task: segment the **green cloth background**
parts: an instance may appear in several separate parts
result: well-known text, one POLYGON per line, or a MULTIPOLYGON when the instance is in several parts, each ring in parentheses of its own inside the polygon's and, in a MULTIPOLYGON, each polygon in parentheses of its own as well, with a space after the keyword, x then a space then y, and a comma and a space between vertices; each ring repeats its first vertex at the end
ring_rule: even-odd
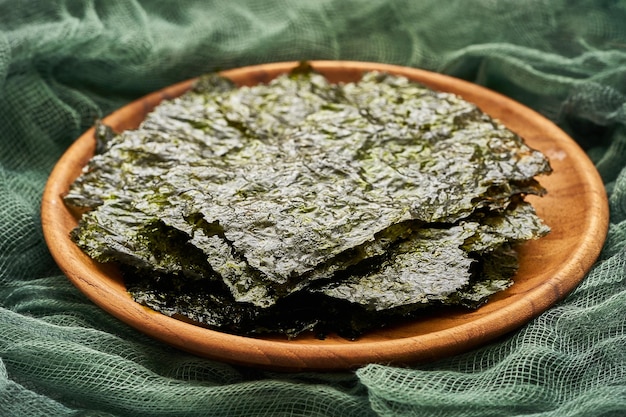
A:
POLYGON ((626 2, 605 0, 418 0, 219 1, 117 0, 0 0, 0 416, 560 416, 626 416, 626 269, 626 37, 626 2), (59 156, 95 119, 148 92, 209 71, 257 63, 300 59, 341 59, 378 61, 430 69, 472 81, 503 93, 543 113, 572 135, 590 155, 604 180, 610 200, 610 231, 598 263, 569 297, 522 328, 481 349, 430 364, 405 369, 374 364, 351 372, 278 374, 211 361, 186 354, 148 338, 101 311, 74 288, 55 265, 42 238, 39 205, 46 178, 59 156))

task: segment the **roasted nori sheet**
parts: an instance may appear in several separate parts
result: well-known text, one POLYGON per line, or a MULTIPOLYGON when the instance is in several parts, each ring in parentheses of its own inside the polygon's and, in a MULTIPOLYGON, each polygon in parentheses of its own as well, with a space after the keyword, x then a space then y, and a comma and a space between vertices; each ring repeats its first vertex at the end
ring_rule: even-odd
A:
POLYGON ((522 197, 546 192, 534 177, 551 172, 547 157, 527 146, 520 137, 457 95, 434 91, 400 76, 367 72, 359 82, 332 84, 314 71, 304 70, 281 76, 267 84, 240 88, 216 73, 201 77, 190 92, 159 105, 137 129, 117 133, 101 123, 96 130, 97 152, 65 196, 65 203, 85 211, 71 237, 85 252, 98 261, 119 263, 135 299, 167 314, 183 316, 212 327, 243 334, 278 332, 293 336, 307 329, 352 335, 433 305, 460 305, 477 308, 491 294, 509 286, 517 264, 511 245, 545 235, 549 231, 522 197), (345 317, 344 323, 333 325, 331 318, 345 317))

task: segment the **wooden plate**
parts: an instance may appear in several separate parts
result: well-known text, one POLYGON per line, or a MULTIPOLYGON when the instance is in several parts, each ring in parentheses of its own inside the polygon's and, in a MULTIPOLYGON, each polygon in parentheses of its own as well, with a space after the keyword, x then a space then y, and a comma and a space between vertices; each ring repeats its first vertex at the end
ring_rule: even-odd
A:
MULTIPOLYGON (((96 304, 124 322, 157 339, 198 355, 229 362, 282 370, 327 370, 356 367, 368 363, 391 363, 399 365, 433 360, 477 347, 519 327, 561 299, 581 281, 600 253, 606 234, 608 222, 608 206, 603 184, 592 163, 574 141, 552 123, 535 112, 503 96, 476 85, 446 76, 416 69, 382 64, 339 61, 314 61, 312 66, 333 81, 356 81, 365 70, 376 70, 403 75, 435 89, 457 93, 472 102, 522 136, 529 145, 543 152, 550 158, 554 173, 540 180, 549 192, 544 198, 529 197, 539 214, 553 230, 547 237, 525 244, 521 249, 521 264, 513 286, 492 298, 488 304, 475 311, 452 311, 369 333, 355 342, 331 336, 322 341, 308 335, 294 339, 241 337, 210 330, 168 317, 135 303, 129 296, 115 267, 94 262, 69 240, 68 233, 78 223, 62 202, 62 196, 93 154, 95 145, 93 129, 86 131, 63 155, 52 172, 43 194, 42 217, 44 235, 53 257, 70 280, 96 304)), ((180 95, 191 86, 190 80, 151 94, 122 108, 103 120, 117 131, 135 128, 160 101, 180 95)), ((222 72, 238 84, 247 85, 265 82, 297 65, 292 62, 260 65, 222 72)))

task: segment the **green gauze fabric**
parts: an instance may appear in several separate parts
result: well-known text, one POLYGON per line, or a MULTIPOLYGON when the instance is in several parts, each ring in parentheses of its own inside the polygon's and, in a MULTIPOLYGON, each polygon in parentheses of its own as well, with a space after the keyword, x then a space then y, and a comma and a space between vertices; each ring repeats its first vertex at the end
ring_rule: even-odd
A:
POLYGON ((617 416, 626 416, 626 170, 626 19, 626 2, 615 0, 448 0, 227 1, 107 0, 0 0, 0 416, 617 416), (97 308, 69 283, 53 262, 42 237, 38 207, 46 178, 59 156, 95 119, 152 90, 213 70, 265 62, 299 59, 341 59, 375 61, 419 67, 470 80, 501 92, 541 112, 570 133, 592 157, 605 182, 610 201, 611 221, 608 239, 596 266, 570 296, 519 330, 483 348, 434 363, 405 368, 372 364, 351 372, 277 374, 203 359, 172 349, 137 332, 97 308))

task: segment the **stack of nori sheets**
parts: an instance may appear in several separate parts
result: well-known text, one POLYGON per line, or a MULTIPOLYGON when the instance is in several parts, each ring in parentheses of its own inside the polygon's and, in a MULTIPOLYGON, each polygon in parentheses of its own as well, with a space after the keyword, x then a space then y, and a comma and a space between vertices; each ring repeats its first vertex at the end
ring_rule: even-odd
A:
POLYGON ((224 331, 245 334, 280 332, 292 337, 309 328, 321 335, 334 331, 351 338, 366 330, 438 305, 480 306, 490 295, 509 286, 518 264, 513 244, 546 235, 548 229, 522 197, 545 192, 534 177, 551 171, 546 157, 522 143, 522 139, 456 95, 433 91, 399 76, 368 72, 359 83, 330 84, 323 76, 309 71, 297 71, 264 85, 237 88, 228 80, 213 73, 199 79, 193 90, 156 108, 137 129, 116 134, 103 124, 97 128, 97 152, 65 197, 66 204, 86 210, 71 238, 95 260, 120 264, 128 288, 136 300, 164 313, 187 318, 224 331))

